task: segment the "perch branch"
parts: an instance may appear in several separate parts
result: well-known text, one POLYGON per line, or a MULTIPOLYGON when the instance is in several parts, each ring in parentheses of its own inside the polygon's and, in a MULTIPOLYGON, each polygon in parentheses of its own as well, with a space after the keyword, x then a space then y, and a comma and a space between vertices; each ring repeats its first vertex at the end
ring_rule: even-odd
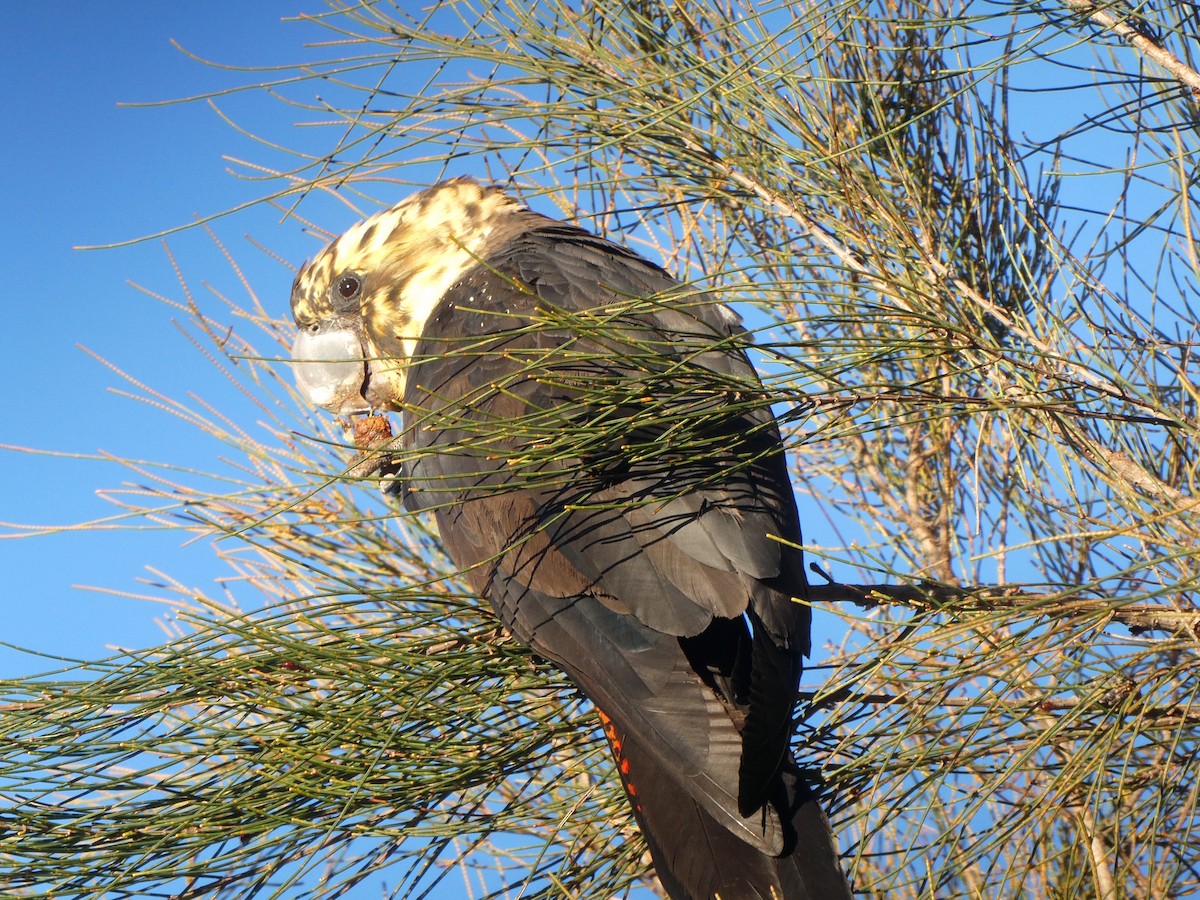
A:
POLYGON ((865 609, 885 605, 901 605, 923 609, 941 609, 947 612, 1011 609, 1071 615, 1107 614, 1136 633, 1154 630, 1182 633, 1194 638, 1200 637, 1200 610, 1181 610, 1167 605, 1140 603, 1121 605, 1108 598, 1089 597, 1081 598, 1036 591, 1020 585, 956 587, 927 582, 915 584, 848 584, 834 583, 810 585, 808 600, 822 603, 852 602, 865 609))

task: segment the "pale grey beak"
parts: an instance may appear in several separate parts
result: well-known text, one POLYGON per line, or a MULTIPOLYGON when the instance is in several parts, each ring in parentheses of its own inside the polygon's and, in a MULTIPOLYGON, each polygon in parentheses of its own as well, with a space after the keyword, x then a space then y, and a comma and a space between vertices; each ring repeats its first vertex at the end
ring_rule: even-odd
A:
POLYGON ((301 331, 295 339, 292 350, 292 366, 298 390, 308 402, 338 415, 369 411, 371 407, 363 395, 367 385, 368 375, 367 363, 361 341, 354 332, 342 329, 316 332, 301 331))

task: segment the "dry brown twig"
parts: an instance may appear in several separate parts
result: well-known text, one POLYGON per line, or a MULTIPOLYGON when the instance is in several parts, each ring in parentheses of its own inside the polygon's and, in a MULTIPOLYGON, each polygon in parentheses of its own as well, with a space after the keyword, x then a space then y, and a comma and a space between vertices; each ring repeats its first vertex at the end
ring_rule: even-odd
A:
POLYGON ((1039 592, 1023 585, 979 586, 956 587, 930 582, 911 584, 846 584, 832 582, 810 586, 808 600, 815 603, 852 602, 865 609, 888 605, 900 605, 921 609, 940 609, 948 613, 972 611, 1021 610, 1048 615, 1107 615, 1114 621, 1127 626, 1136 634, 1147 631, 1167 631, 1184 634, 1194 638, 1200 636, 1200 611, 1179 609, 1165 605, 1138 603, 1120 605, 1110 598, 1094 597, 1081 598, 1058 593, 1039 592))

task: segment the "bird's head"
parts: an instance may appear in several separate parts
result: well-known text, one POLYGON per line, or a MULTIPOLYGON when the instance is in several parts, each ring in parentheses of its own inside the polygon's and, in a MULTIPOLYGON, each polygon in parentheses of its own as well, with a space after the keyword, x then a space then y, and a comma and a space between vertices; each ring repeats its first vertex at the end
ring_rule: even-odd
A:
POLYGON ((309 402, 339 415, 363 411, 400 408, 405 388, 405 371, 427 320, 447 290, 469 270, 517 232, 524 217, 532 215, 521 204, 498 189, 464 177, 435 185, 350 228, 300 269, 292 289, 291 306, 298 333, 291 351, 298 389, 309 402))

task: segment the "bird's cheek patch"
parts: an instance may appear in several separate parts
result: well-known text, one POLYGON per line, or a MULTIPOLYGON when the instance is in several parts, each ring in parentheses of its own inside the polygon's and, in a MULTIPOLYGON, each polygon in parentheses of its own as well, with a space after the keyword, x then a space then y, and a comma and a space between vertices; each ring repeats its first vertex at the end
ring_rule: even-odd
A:
POLYGON ((299 392, 311 404, 341 415, 369 409, 362 393, 367 374, 363 350, 358 336, 347 330, 312 333, 301 330, 292 347, 293 370, 299 392))

